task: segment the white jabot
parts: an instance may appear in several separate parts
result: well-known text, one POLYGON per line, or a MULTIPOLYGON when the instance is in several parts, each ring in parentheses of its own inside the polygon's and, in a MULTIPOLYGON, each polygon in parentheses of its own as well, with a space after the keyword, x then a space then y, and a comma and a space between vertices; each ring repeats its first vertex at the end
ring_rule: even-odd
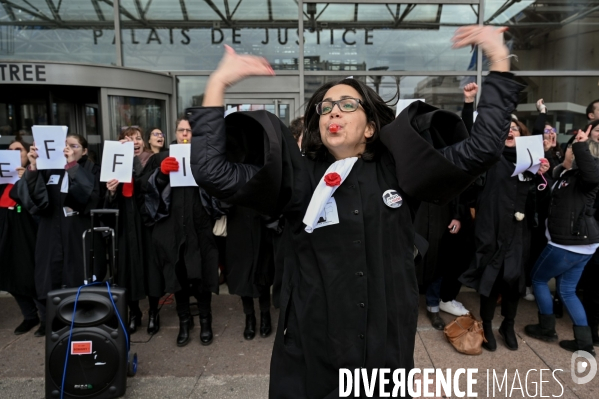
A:
POLYGON ((303 221, 306 226, 305 231, 309 233, 313 231, 326 204, 334 193, 338 186, 331 187, 326 185, 324 177, 330 173, 337 173, 341 178, 341 184, 343 183, 351 171, 353 166, 358 159, 357 157, 349 157, 335 162, 331 164, 319 182, 313 194, 305 215, 303 221))

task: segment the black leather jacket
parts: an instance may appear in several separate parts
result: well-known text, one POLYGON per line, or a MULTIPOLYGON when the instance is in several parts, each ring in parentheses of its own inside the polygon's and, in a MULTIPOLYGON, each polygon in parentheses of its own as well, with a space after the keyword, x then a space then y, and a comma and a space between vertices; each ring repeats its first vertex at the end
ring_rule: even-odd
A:
POLYGON ((574 143, 572 147, 577 167, 566 171, 562 165, 555 168, 554 175, 556 182, 552 192, 548 221, 548 227, 551 240, 557 244, 564 245, 582 245, 599 243, 599 226, 594 217, 594 204, 599 186, 599 162, 591 154, 587 143, 574 143))

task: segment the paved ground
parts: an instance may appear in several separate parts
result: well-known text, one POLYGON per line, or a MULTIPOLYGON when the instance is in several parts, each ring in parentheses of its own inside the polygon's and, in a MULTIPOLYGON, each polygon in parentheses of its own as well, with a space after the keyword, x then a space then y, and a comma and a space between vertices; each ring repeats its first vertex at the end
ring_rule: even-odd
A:
MULTIPOLYGON (((127 398, 180 398, 243 399, 267 398, 269 365, 273 336, 265 339, 258 337, 251 341, 243 340, 244 316, 239 298, 226 294, 214 297, 213 306, 215 339, 211 346, 205 347, 199 344, 199 328, 193 329, 193 340, 184 348, 177 348, 174 341, 179 328, 173 304, 166 303, 161 311, 162 323, 161 331, 151 339, 143 329, 132 336, 133 346, 139 357, 139 368, 137 376, 128 379, 127 398)), ((481 356, 468 356, 457 353, 447 342, 442 333, 430 327, 422 299, 421 304, 415 355, 416 366, 422 368, 478 368, 478 381, 474 388, 479 397, 531 397, 550 396, 566 398, 599 398, 599 375, 586 385, 575 385, 570 376, 571 354, 563 350, 555 343, 550 344, 527 339, 523 332, 524 325, 536 320, 536 304, 522 300, 516 327, 519 338, 520 350, 512 352, 507 349, 498 335, 498 350, 493 353, 484 351, 481 356), (507 383, 500 392, 496 385, 493 396, 492 371, 502 375, 508 369, 507 383), (487 394, 487 369, 491 374, 491 383, 487 394), (544 372, 541 385, 539 369, 551 369, 544 372), (552 370, 563 369, 555 372, 556 380, 552 376, 552 370)), ((18 309, 12 297, 0 296, 0 398, 22 398, 35 399, 44 397, 44 339, 35 338, 32 332, 21 336, 15 336, 12 331, 21 320, 18 309)), ((476 293, 462 292, 459 298, 466 307, 478 313, 478 303, 476 293)), ((572 335, 570 319, 566 316, 558 322, 557 328, 560 338, 570 339, 572 335)), ((448 323, 454 317, 444 313, 443 317, 448 323)), ((501 317, 497 311, 496 328, 500 323, 501 317)), ((273 311, 273 321, 277 320, 278 312, 273 311)), ((459 387, 466 388, 462 377, 459 387)))

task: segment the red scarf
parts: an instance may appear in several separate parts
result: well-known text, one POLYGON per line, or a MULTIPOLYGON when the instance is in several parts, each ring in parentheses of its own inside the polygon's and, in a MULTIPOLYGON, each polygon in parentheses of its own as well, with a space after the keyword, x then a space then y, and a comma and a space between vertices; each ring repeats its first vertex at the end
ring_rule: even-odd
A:
POLYGON ((14 185, 12 184, 7 184, 7 185, 1 197, 0 198, 0 208, 12 208, 16 206, 17 205, 16 201, 15 201, 9 197, 9 194, 14 185))
POLYGON ((123 183, 122 192, 123 196, 129 198, 133 196, 134 192, 134 185, 131 181, 130 183, 123 183))

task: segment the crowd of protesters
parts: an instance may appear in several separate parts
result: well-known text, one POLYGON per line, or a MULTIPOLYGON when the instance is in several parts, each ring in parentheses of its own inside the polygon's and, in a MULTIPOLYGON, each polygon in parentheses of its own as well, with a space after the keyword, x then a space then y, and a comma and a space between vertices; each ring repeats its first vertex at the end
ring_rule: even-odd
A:
MULTIPOLYGON (((230 293, 240 296, 245 316, 244 339, 253 340, 257 330, 263 338, 271 334, 271 287, 275 284, 274 298, 276 302, 277 239, 284 227, 280 220, 267 217, 249 208, 220 202, 198 187, 170 187, 169 174, 180 169, 176 159, 169 156, 165 134, 158 128, 143 129, 135 126, 122 128, 118 140, 134 142, 133 180, 125 184, 116 180, 100 183, 100 167, 89 159, 87 139, 77 134, 68 134, 64 151, 67 162, 64 170, 37 170, 37 147, 17 138, 8 149, 21 152, 20 180, 13 185, 0 185, 0 288, 14 295, 24 319, 14 332, 21 335, 38 326, 34 335, 43 337, 47 331, 45 301, 49 291, 63 287, 77 287, 83 280, 83 253, 79 244, 82 232, 90 227, 90 210, 98 208, 119 209, 117 283, 127 288, 130 333, 135 333, 146 317, 147 334, 156 334, 160 328, 160 297, 173 293, 180 324, 176 345, 185 346, 190 340, 194 319, 189 297, 197 299, 201 344, 208 345, 213 341, 211 299, 225 279, 230 293), (149 298, 149 312, 145 317, 138 301, 149 298), (259 329, 253 299, 258 297, 260 316, 259 329)), ((519 349, 514 327, 520 298, 538 302, 538 323, 525 326, 526 335, 549 342, 556 341, 555 318, 562 316, 564 307, 573 321, 574 340, 560 341, 560 346, 570 351, 583 350, 594 354, 593 345, 599 345, 599 291, 596 284, 599 273, 599 233, 596 195, 599 188, 599 99, 587 108, 588 125, 574 131, 567 143, 558 144, 556 129, 547 122, 547 107, 542 100, 537 101, 538 116, 530 130, 513 114, 502 156, 485 174, 446 206, 423 202, 414 217, 416 233, 428 242, 428 249, 417 265, 418 283, 426 297, 427 313, 433 327, 440 330, 446 326, 439 311, 459 316, 470 312, 457 299, 462 284, 474 288, 480 295, 479 315, 482 320, 485 337, 484 348, 492 352, 498 347, 492 328, 496 305, 500 304, 503 319, 498 331, 509 350, 519 349), (512 176, 515 167, 517 136, 543 135, 544 156, 537 174, 526 172, 512 176), (550 291, 548 282, 555 277, 555 293, 550 291)), ((462 118, 468 132, 473 128, 478 85, 471 83, 465 86, 462 118)), ((192 127, 187 117, 176 120, 174 144, 191 143, 192 127)), ((304 127, 302 116, 291 123, 290 130, 301 152, 304 127)), ((106 274, 107 257, 98 256, 93 263, 93 273, 100 278, 106 274)), ((108 247, 100 238, 94 251, 105 254, 108 247)), ((97 222, 114 227, 116 221, 107 216, 97 222)))

